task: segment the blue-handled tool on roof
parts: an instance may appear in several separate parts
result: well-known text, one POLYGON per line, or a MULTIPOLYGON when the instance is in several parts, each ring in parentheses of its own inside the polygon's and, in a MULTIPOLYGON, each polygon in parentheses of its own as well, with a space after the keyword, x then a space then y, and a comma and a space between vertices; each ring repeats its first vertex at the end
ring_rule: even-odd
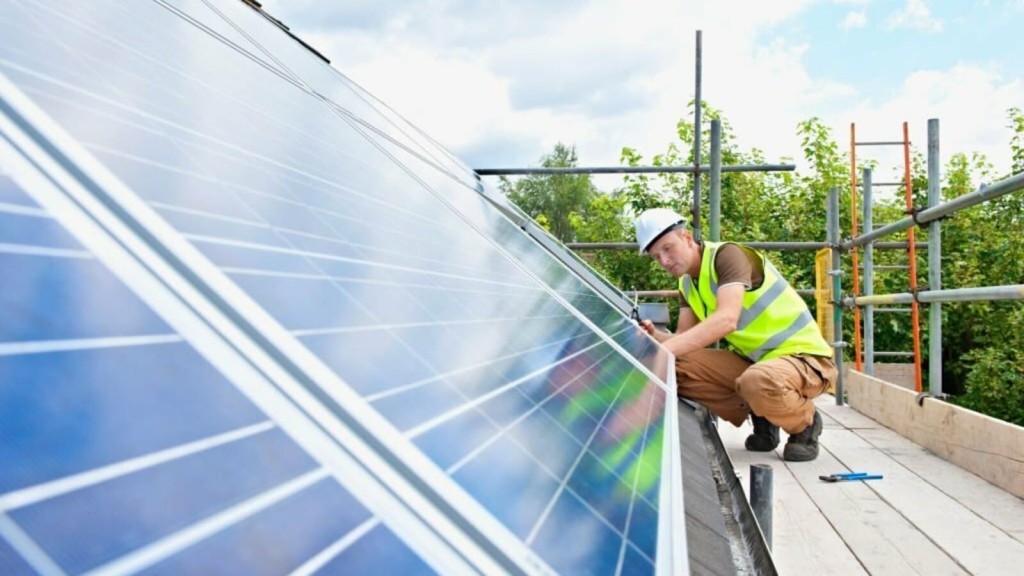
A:
POLYGON ((876 475, 863 472, 851 472, 847 473, 839 473, 828 475, 820 475, 819 478, 824 481, 829 482, 851 481, 883 479, 883 475, 876 475))

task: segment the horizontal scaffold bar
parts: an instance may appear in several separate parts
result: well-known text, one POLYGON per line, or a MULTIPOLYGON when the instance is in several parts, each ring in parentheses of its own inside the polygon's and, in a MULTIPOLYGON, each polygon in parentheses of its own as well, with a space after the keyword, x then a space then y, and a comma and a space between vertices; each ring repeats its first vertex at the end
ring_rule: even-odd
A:
MULTIPOLYGON (((917 294, 919 302, 943 302, 966 301, 995 300, 1015 300, 1024 299, 1024 284, 930 291, 922 291, 917 294)), ((853 306, 900 304, 908 304, 914 302, 914 296, 910 293, 898 293, 896 294, 889 294, 862 296, 855 298, 844 298, 843 303, 846 307, 853 306)))
MULTIPOLYGON (((818 250, 829 245, 824 242, 740 242, 736 242, 752 248, 764 250, 785 251, 818 250)), ((634 242, 598 242, 596 243, 566 243, 567 247, 573 250, 602 250, 606 249, 617 250, 623 249, 638 250, 638 244, 634 242)), ((905 242, 878 242, 873 245, 878 249, 891 249, 906 250, 909 244, 905 242)), ((915 248, 927 248, 927 242, 915 242, 915 248)))
MULTIPOLYGON (((702 173, 709 173, 711 169, 710 165, 701 165, 699 168, 692 166, 637 166, 579 167, 529 168, 485 168, 475 169, 476 173, 481 176, 510 175, 553 175, 576 174, 636 174, 659 173, 693 173, 698 171, 702 173)), ((794 171, 796 167, 792 164, 758 164, 756 165, 730 165, 721 167, 722 173, 741 172, 767 172, 794 171)))

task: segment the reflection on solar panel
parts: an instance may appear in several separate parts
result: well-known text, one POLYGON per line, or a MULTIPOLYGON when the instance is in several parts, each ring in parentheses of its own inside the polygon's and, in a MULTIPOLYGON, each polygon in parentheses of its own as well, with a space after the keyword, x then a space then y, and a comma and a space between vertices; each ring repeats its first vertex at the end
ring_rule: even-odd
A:
POLYGON ((294 41, 259 12, 235 0, 48 2, 11 2, 0 29, 0 271, 0 573, 156 572, 251 573, 670 573, 687 571, 676 416, 668 356, 636 330, 623 311, 543 249, 481 195, 475 176, 436 144, 294 41))

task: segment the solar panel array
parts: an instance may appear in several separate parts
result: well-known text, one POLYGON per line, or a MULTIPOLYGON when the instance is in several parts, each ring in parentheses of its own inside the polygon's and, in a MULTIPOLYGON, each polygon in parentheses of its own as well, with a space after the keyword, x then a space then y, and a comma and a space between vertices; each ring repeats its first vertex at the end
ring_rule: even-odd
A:
POLYGON ((447 152, 296 42, 258 11, 237 0, 54 2, 17 1, 0 24, 0 271, 0 573, 161 572, 344 573, 663 573, 686 568, 682 510, 674 403, 666 382, 670 359, 617 308, 487 201, 475 176, 447 152))

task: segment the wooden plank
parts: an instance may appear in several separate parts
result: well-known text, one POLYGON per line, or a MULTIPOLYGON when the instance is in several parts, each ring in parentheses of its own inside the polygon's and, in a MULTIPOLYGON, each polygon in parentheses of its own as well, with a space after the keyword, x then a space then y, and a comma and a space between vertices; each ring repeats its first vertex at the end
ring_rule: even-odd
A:
POLYGON ((810 463, 786 463, 781 460, 781 448, 770 454, 747 452, 742 443, 751 430, 749 423, 738 429, 727 423, 720 423, 720 435, 747 492, 750 463, 769 463, 774 471, 774 560, 781 574, 821 573, 828 574, 892 574, 896 573, 983 574, 1021 573, 1024 566, 1024 501, 942 459, 849 406, 836 406, 833 396, 821 396, 815 401, 825 423, 820 458, 810 463), (880 481, 825 483, 817 475, 843 471, 877 472, 886 476, 880 481))
POLYGON ((852 370, 848 377, 850 403, 860 412, 891 428, 907 438, 931 450, 940 456, 978 475, 1014 495, 1024 499, 1024 428, 1004 422, 935 399, 925 399, 921 405, 916 403, 914 393, 852 370))
POLYGON ((823 395, 815 400, 816 407, 823 415, 828 416, 823 420, 828 426, 830 418, 837 428, 847 429, 876 428, 880 427, 879 423, 860 412, 848 404, 840 406, 836 405, 831 395, 823 395))
POLYGON ((872 463, 870 469, 862 470, 862 463, 842 453, 838 458, 832 446, 844 446, 856 441, 863 443, 852 431, 833 428, 826 431, 821 438, 822 450, 818 458, 812 462, 788 464, 802 487, 827 517, 861 564, 870 574, 961 574, 966 573, 953 559, 937 546, 899 511, 895 509, 872 488, 877 481, 828 483, 820 480, 818 476, 847 471, 881 472, 886 475, 886 483, 900 482, 900 478, 891 478, 895 465, 872 463))
POLYGON ((898 461, 934 487, 953 498, 979 516, 1018 541, 1024 543, 1024 501, 966 470, 937 457, 926 449, 887 428, 857 430, 858 434, 877 449, 898 461))
POLYGON ((863 576, 866 572, 828 520, 803 490, 781 458, 781 450, 771 453, 746 452, 743 443, 752 430, 748 421, 741 429, 721 421, 719 428, 720 435, 749 499, 749 469, 751 464, 760 463, 771 464, 773 471, 773 559, 779 574, 825 574, 841 576, 863 576))
MULTIPOLYGON (((900 519, 887 518, 881 522, 871 522, 899 542, 902 551, 920 559, 920 554, 951 557, 968 572, 978 574, 1016 574, 1024 564, 1024 545, 946 493, 938 489, 908 466, 877 448, 859 435, 866 432, 853 430, 833 433, 827 440, 826 449, 845 469, 884 474, 884 480, 844 484, 861 484, 859 499, 884 502, 887 508, 900 519), (908 527, 914 534, 902 534, 888 530, 891 521, 908 527), (926 535, 927 545, 919 542, 926 535)), ((945 573, 949 568, 927 568, 924 573, 945 573)), ((882 432, 876 429, 873 434, 882 432)))

